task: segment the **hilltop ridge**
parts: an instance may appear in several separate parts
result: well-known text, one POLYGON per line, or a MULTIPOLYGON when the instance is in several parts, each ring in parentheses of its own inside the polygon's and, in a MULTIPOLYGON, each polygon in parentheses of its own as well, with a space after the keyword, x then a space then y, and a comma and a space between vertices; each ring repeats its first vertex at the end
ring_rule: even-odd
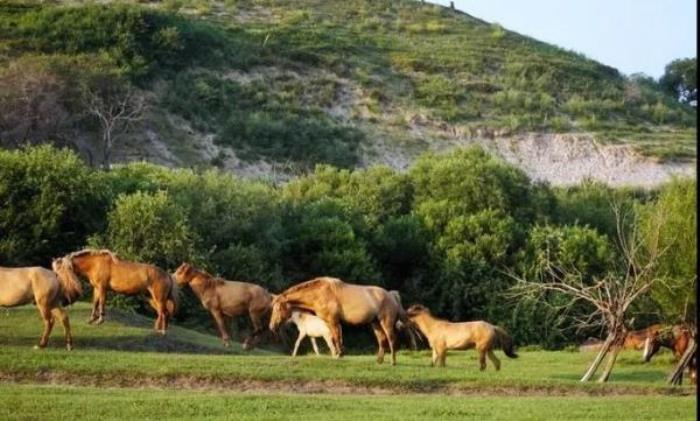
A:
POLYGON ((175 0, 135 4, 113 3, 76 7, 70 2, 46 5, 33 2, 12 2, 0 7, 0 73, 6 86, 41 87, 46 94, 25 105, 20 95, 6 89, 0 98, 0 106, 28 109, 38 115, 33 121, 24 114, 0 118, 0 138, 5 147, 48 140, 78 149, 89 160, 101 155, 100 127, 80 109, 79 93, 70 88, 97 74, 113 74, 124 83, 136 86, 150 103, 146 117, 116 144, 113 156, 118 162, 143 159, 172 166, 222 167, 247 176, 283 179, 304 172, 321 162, 347 168, 381 163, 405 169, 421 152, 447 150, 476 143, 524 169, 532 178, 568 185, 589 177, 613 184, 655 185, 675 174, 693 175, 696 150, 695 109, 678 103, 648 79, 623 76, 615 69, 564 49, 523 36, 465 13, 415 1, 244 0, 217 2, 175 0), (51 116, 65 117, 57 121, 42 114, 42 107, 51 109, 51 116), (49 79, 42 87, 30 78, 49 79))

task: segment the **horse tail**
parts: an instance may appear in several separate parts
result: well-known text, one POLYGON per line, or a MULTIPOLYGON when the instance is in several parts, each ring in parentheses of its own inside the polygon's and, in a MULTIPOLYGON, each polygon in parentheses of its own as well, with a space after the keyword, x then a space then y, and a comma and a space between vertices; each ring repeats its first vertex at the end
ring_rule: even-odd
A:
POLYGON ((403 330, 407 332, 410 340, 412 349, 418 349, 416 338, 416 336, 421 337, 416 333, 417 329, 413 321, 408 317, 406 312, 402 305, 402 301, 399 292, 395 290, 387 291, 398 306, 398 321, 396 322, 396 326, 399 330, 403 330))
POLYGON ((514 350, 514 344, 512 339, 510 335, 503 329, 496 326, 494 327, 495 331, 496 341, 506 355, 510 358, 517 358, 518 356, 514 350))
POLYGON ((74 271, 70 260, 64 257, 65 258, 55 259, 52 263, 52 269, 58 280, 60 290, 63 296, 62 305, 69 305, 76 301, 81 296, 83 292, 81 283, 74 271))
POLYGON ((178 293, 179 289, 178 285, 170 274, 167 274, 170 280, 171 287, 166 301, 166 306, 168 313, 170 316, 174 315, 177 311, 179 306, 179 302, 178 293))

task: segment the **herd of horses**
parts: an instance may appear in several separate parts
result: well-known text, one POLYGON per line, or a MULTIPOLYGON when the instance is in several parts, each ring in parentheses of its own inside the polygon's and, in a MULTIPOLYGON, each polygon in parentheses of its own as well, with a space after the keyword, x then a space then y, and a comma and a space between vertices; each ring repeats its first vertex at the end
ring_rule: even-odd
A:
MULTIPOLYGON (((351 284, 332 277, 319 277, 293 286, 276 295, 256 284, 230 281, 212 275, 187 263, 182 263, 172 275, 155 265, 124 260, 109 250, 84 249, 53 260, 51 270, 40 267, 0 268, 0 306, 7 307, 35 303, 45 326, 37 347, 45 348, 56 318, 64 327, 66 347, 70 350, 73 345, 69 318, 64 308, 82 296, 80 277, 87 279, 93 289, 92 311, 88 323, 104 323, 106 295, 108 291, 129 295, 148 293, 150 306, 156 311, 155 331, 165 335, 171 317, 178 310, 178 288, 189 286, 212 317, 225 347, 230 345, 229 325, 232 318, 248 315, 254 331, 243 341, 243 349, 254 348, 267 330, 276 333, 284 323, 294 323, 300 331, 292 355, 297 353, 301 341, 307 336, 311 338, 315 353, 319 353, 315 338, 324 337, 333 357, 338 358, 343 354, 342 325, 370 325, 378 344, 377 363, 383 363, 385 352, 390 351, 392 364, 396 364, 398 331, 406 331, 415 347, 415 338, 425 338, 432 351, 432 366, 444 366, 447 350, 476 349, 481 370, 486 369, 486 357, 500 370, 500 362, 492 350, 501 349, 509 358, 517 358, 512 337, 503 329, 484 321, 455 323, 437 318, 425 306, 417 304, 404 309, 398 291, 389 291, 377 286, 351 284)), ((654 325, 641 331, 629 332, 623 347, 645 350, 643 357, 646 362, 662 347, 670 348, 678 358, 684 353, 690 338, 688 330, 681 326, 654 325)), ((691 371, 691 380, 696 380, 694 367, 691 371)))

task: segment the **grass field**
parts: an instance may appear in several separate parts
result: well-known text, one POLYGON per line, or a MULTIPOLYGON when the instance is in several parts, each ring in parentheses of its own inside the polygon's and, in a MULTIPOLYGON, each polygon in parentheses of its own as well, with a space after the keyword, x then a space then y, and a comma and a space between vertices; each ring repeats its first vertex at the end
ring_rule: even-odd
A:
POLYGON ((377 365, 371 355, 351 355, 337 361, 326 357, 306 356, 295 358, 264 351, 243 354, 238 346, 226 351, 214 337, 174 326, 164 339, 152 333, 149 319, 108 311, 108 321, 100 327, 86 325, 88 307, 80 303, 71 310, 76 349, 70 352, 63 349, 61 328, 54 332, 48 350, 31 350, 42 328, 34 307, 0 310, 0 419, 18 418, 35 419, 51 413, 66 419, 84 415, 85 408, 91 408, 90 416, 96 418, 199 418, 278 419, 292 417, 354 419, 365 413, 379 419, 453 418, 470 416, 489 419, 608 419, 694 419, 695 409, 694 389, 688 386, 672 389, 665 386, 664 379, 672 364, 668 353, 649 364, 641 364, 639 353, 623 353, 608 385, 580 384, 578 379, 593 355, 575 352, 522 351, 516 361, 497 353, 504 363, 501 371, 479 372, 474 352, 456 352, 448 356, 446 369, 430 368, 428 351, 400 351, 397 366, 377 365))

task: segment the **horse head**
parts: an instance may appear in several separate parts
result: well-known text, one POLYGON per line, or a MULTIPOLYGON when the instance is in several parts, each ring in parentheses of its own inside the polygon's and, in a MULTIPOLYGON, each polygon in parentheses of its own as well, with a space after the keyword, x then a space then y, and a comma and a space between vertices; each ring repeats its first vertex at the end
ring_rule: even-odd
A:
POLYGON ((182 263, 172 275, 178 285, 182 286, 190 282, 194 273, 194 267, 189 263, 182 263))
POLYGON ((280 325, 291 317, 292 313, 292 307, 283 296, 276 296, 272 302, 272 308, 269 325, 269 329, 272 331, 277 331, 280 325))
POLYGON ((61 303, 64 305, 69 305, 79 298, 82 294, 82 286, 79 279, 74 270, 71 259, 64 257, 57 258, 52 261, 52 269, 59 281, 64 298, 61 303))
POLYGON ((410 317, 414 317, 420 314, 424 314, 425 313, 429 315, 431 314, 429 309, 426 307, 420 304, 416 304, 412 305, 406 310, 406 314, 410 317))
POLYGON ((662 338, 661 337, 661 332, 652 332, 644 341, 644 353, 642 356, 642 360, 646 363, 648 363, 654 355, 658 352, 661 347, 662 338))

